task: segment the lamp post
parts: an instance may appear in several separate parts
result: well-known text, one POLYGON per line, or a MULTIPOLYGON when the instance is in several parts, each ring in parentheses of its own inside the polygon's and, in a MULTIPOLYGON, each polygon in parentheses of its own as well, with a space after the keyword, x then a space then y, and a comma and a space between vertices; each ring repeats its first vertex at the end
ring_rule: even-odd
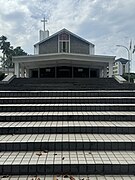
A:
POLYGON ((129 62, 128 69, 128 81, 130 84, 130 51, 126 46, 122 45, 115 45, 118 47, 122 47, 126 49, 127 50, 127 54, 129 62))

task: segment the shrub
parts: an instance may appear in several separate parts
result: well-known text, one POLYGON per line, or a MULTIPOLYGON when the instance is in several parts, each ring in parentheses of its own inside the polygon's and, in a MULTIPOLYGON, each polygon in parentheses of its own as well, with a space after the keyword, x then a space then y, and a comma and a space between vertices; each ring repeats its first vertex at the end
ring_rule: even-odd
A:
POLYGON ((5 74, 5 73, 0 72, 0 81, 1 81, 6 77, 5 74))
MULTIPOLYGON (((133 84, 135 77, 135 73, 130 73, 130 82, 132 82, 133 84)), ((129 74, 127 73, 125 73, 121 76, 124 78, 128 81, 129 74)))

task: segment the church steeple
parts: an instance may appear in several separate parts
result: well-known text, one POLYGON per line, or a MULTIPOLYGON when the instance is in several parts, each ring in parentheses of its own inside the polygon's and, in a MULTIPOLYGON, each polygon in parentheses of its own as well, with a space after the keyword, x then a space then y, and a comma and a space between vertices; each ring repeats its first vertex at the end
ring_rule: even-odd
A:
POLYGON ((44 16, 43 20, 40 21, 43 22, 43 30, 40 30, 39 33, 39 40, 41 41, 49 37, 49 31, 44 28, 46 28, 46 24, 47 20, 44 16))

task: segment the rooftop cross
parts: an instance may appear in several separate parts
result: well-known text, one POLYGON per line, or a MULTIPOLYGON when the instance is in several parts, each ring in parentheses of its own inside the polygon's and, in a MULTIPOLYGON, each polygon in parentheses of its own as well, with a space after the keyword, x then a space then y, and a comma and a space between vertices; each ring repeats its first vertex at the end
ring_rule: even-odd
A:
POLYGON ((43 22, 44 28, 44 32, 45 30, 45 24, 47 21, 44 16, 43 20, 40 21, 43 22))

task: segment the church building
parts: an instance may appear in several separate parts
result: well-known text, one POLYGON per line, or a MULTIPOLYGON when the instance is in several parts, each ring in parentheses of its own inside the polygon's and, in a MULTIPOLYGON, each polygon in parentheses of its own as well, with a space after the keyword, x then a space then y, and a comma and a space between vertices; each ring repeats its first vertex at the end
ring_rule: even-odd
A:
POLYGON ((16 77, 36 78, 96 78, 113 77, 113 67, 115 59, 115 56, 95 55, 95 45, 88 41, 71 32, 66 29, 63 29, 50 36, 49 35, 49 31, 40 31, 40 41, 34 45, 34 55, 21 56, 13 57, 13 62, 15 65, 15 73, 16 77))

